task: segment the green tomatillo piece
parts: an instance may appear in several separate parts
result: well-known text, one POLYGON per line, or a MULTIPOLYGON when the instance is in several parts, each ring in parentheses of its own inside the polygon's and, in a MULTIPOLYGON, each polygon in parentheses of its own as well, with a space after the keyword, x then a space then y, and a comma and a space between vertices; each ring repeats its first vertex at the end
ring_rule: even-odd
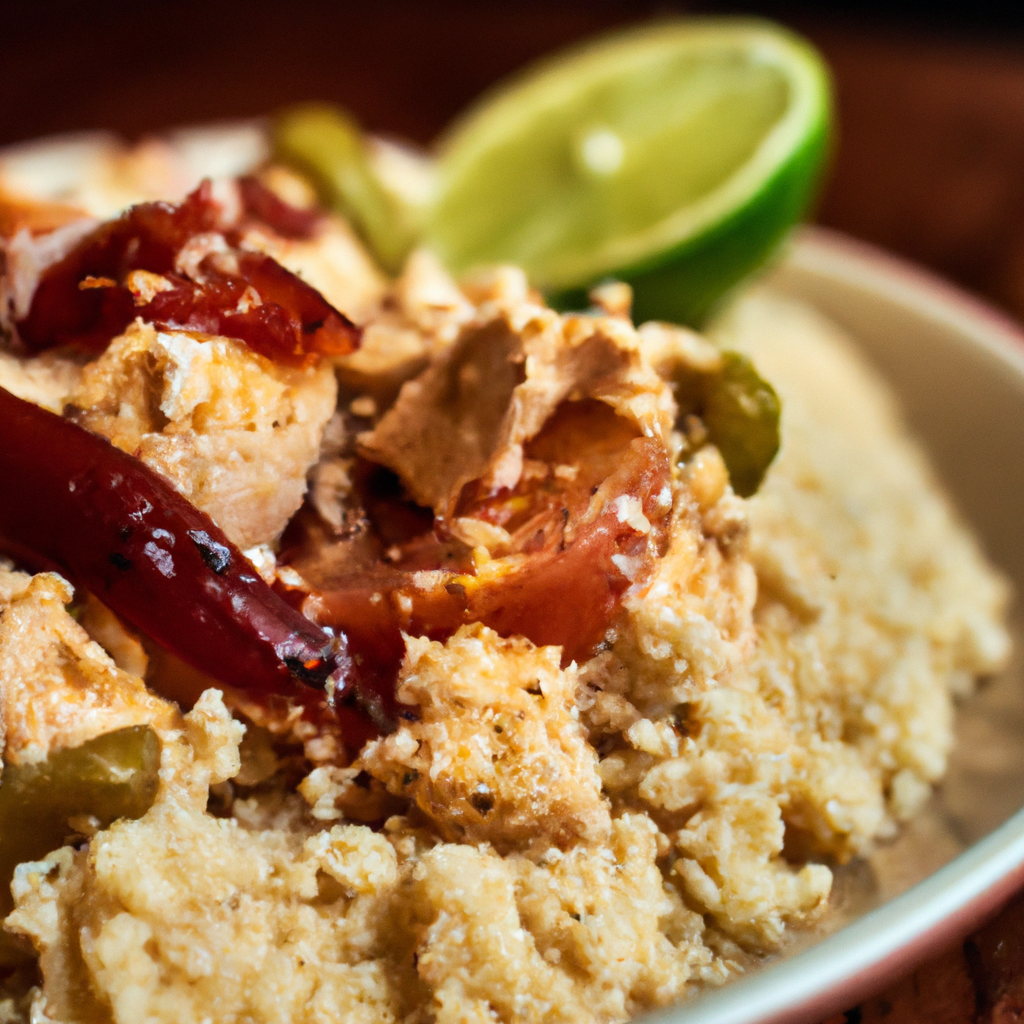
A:
POLYGON ((682 373, 673 381, 680 418, 693 414, 700 417, 707 432, 707 439, 717 447, 727 468, 734 492, 747 498, 756 492, 778 450, 780 441, 779 424, 781 408, 778 397, 772 386, 759 375, 751 361, 739 352, 724 351, 721 367, 713 373, 682 373))
MULTIPOLYGON (((133 726, 105 734, 74 748, 55 751, 42 762, 31 764, 4 764, 0 776, 0 920, 12 909, 10 886, 16 865, 41 859, 64 844, 69 837, 106 826, 120 817, 139 818, 149 809, 157 793, 160 744, 156 734, 147 726, 133 726)), ((0 968, 19 959, 16 945, 0 938, 0 968)))
POLYGON ((276 118, 271 132, 274 157, 296 168, 310 177, 326 205, 349 220, 368 246, 383 269, 392 274, 397 273, 419 236, 418 212, 386 186, 374 168, 368 141, 355 120, 341 108, 330 104, 310 103, 286 109, 276 118))

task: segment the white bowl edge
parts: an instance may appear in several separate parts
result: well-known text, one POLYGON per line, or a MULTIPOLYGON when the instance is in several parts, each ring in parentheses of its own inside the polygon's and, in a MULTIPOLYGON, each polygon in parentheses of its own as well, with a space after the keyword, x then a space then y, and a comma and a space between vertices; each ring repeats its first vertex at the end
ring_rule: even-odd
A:
MULTIPOLYGON (((1024 812, 1020 811, 948 864, 912 888, 812 946, 694 1000, 653 1014, 647 1020, 668 1024, 812 1024, 862 1001, 945 945, 962 938, 1002 904, 1024 881, 1024 812)), ((823 228, 803 228, 798 232, 781 264, 770 272, 766 281, 781 292, 807 301, 858 336, 857 320, 889 309, 897 322, 901 315, 952 344, 974 349, 1019 399, 1019 429, 1024 430, 1024 333, 1007 317, 935 275, 869 245, 823 228)), ((896 352, 887 353, 877 345, 866 354, 891 377, 899 377, 896 352)), ((1024 576, 1023 533, 1018 524, 1012 540, 1014 577, 1024 576)), ((1024 457, 1020 467, 1007 465, 1004 470, 1020 476, 1021 486, 1010 489, 1016 496, 1024 492, 1024 457)), ((914 408, 906 409, 911 425, 918 428, 914 408)), ((941 452, 931 451, 944 477, 941 452)), ((1015 508, 1007 510, 1012 527, 1015 508)))

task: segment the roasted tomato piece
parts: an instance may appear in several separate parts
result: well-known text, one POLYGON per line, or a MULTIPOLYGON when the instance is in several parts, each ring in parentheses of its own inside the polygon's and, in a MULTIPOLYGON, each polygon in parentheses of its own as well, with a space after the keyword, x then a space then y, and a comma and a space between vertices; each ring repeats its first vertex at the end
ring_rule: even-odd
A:
MULTIPOLYGON (((391 517, 381 501, 367 518, 363 536, 331 545, 323 528, 308 517, 296 546, 286 556, 312 588, 303 611, 324 626, 344 623, 354 657, 374 662, 382 674, 396 671, 402 655, 401 631, 443 640, 465 622, 481 622, 506 635, 520 634, 539 644, 561 645, 565 663, 590 657, 605 639, 627 590, 645 585, 663 548, 671 503, 668 453, 660 441, 639 436, 635 427, 600 401, 565 402, 526 449, 525 473, 516 488, 485 498, 467 486, 448 534, 443 528, 386 547, 378 538, 391 517), (474 530, 491 541, 493 558, 471 548, 474 530), (376 532, 376 544, 364 534, 376 532)), ((401 517, 410 515, 395 502, 391 506, 401 517)))
POLYGON ((600 401, 564 403, 527 448, 524 475, 516 489, 480 501, 465 493, 458 512, 463 517, 500 525, 510 535, 509 555, 486 567, 467 587, 469 621, 481 621, 504 635, 522 634, 537 644, 562 645, 564 662, 590 658, 612 624, 623 595, 631 586, 642 587, 649 577, 655 558, 662 553, 670 501, 668 454, 660 441, 637 436, 636 428, 600 401))
POLYGON ((210 183, 206 180, 180 204, 157 202, 138 205, 87 235, 67 255, 43 271, 26 316, 15 324, 22 344, 32 353, 67 344, 93 352, 100 351, 137 316, 158 325, 238 338, 269 359, 291 365, 311 364, 321 355, 347 354, 358 346, 359 330, 310 285, 265 254, 238 248, 232 233, 221 226, 221 207, 214 199, 210 183))

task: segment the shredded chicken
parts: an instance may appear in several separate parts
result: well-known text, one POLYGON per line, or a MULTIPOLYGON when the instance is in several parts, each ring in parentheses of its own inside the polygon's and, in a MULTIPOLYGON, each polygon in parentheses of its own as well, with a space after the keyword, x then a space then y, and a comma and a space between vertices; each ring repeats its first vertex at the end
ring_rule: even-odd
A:
POLYGON ((69 397, 79 385, 82 369, 82 361, 71 358, 64 354, 45 353, 35 358, 21 358, 0 350, 0 386, 18 397, 58 414, 62 413, 69 397))
POLYGON ((275 365, 232 339, 198 337, 182 331, 161 331, 137 321, 98 358, 86 366, 79 385, 70 396, 73 417, 78 423, 138 457, 167 478, 181 494, 212 517, 234 543, 244 549, 275 540, 303 500, 307 472, 319 454, 321 436, 336 404, 336 383, 329 364, 303 371, 275 365))
POLYGON ((592 398, 604 401, 650 436, 667 437, 671 427, 672 403, 664 384, 640 358, 637 336, 628 323, 611 318, 562 317, 541 306, 525 303, 511 315, 507 311, 491 317, 485 303, 479 320, 464 329, 457 342, 416 379, 405 384, 395 404, 373 431, 359 438, 362 454, 395 470, 417 502, 450 517, 466 482, 480 480, 485 490, 515 487, 523 472, 523 444, 536 435, 562 401, 592 398))
POLYGON ((0 746, 4 763, 17 764, 42 762, 52 750, 76 747, 90 739, 131 725, 170 725, 176 714, 174 707, 148 691, 140 679, 119 669, 108 655, 64 609, 73 596, 70 586, 56 574, 41 574, 34 577, 0 569, 0 746))

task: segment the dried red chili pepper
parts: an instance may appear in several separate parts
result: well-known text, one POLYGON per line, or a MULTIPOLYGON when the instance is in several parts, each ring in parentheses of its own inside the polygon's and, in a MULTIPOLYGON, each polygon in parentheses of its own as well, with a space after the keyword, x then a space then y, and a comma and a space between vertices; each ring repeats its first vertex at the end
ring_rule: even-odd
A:
POLYGON ((206 675, 258 700, 280 694, 325 711, 324 686, 331 680, 342 735, 360 742, 382 724, 378 711, 382 701, 359 684, 343 633, 335 638, 308 620, 271 590, 219 528, 145 464, 71 422, 0 389, 0 545, 27 562, 56 569, 97 596, 128 623, 206 675))
POLYGON ((210 182, 205 181, 179 205, 160 202, 139 204, 87 235, 71 252, 43 272, 27 313, 16 325, 20 340, 31 353, 67 344, 93 352, 102 351, 137 315, 156 325, 235 337, 272 360, 292 365, 312 364, 321 355, 345 355, 358 347, 359 330, 315 289, 267 255, 234 247, 235 238, 224 232, 210 182), (129 287, 128 274, 139 269, 163 277, 158 289, 145 295, 129 287), (205 241, 210 251, 194 267, 182 257, 187 245, 205 241))

